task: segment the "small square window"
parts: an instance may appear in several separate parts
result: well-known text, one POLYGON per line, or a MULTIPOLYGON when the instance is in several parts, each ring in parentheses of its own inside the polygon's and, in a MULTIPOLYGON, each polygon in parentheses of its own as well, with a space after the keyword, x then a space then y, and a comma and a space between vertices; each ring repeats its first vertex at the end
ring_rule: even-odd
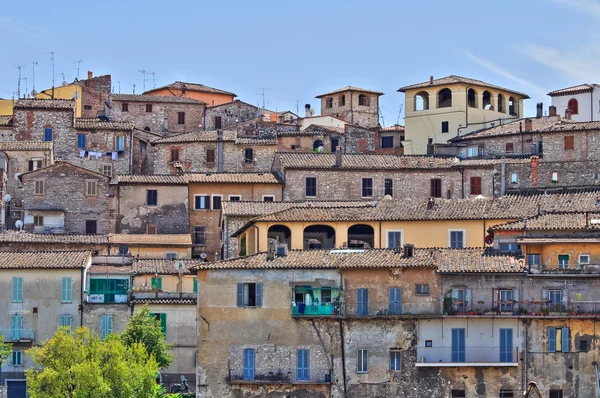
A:
POLYGON ((429 295, 430 293, 429 284, 416 284, 416 294, 419 295, 429 295))
POLYGON ((449 122, 447 121, 442 121, 441 124, 441 132, 444 133, 448 133, 449 131, 449 122))
POLYGON ((590 255, 588 254, 580 254, 579 257, 579 264, 590 264, 590 255))
POLYGON ((229 201, 232 202, 237 202, 241 201, 241 196, 239 195, 229 195, 228 198, 229 201))
POLYGON ((457 390, 453 389, 451 392, 451 398, 466 398, 466 394, 465 390, 457 390))
POLYGON ((128 112, 128 103, 122 103, 122 112, 128 112))
POLYGON ((563 390, 554 389, 549 391, 549 398, 564 398, 563 395, 563 390))
POLYGON ((580 340, 579 343, 579 351, 585 352, 589 351, 588 341, 586 340, 580 340))
POLYGON ((499 398, 514 398, 514 394, 513 391, 509 390, 500 390, 499 393, 499 398))
POLYGON ((274 202, 275 197, 271 195, 263 195, 263 198, 262 198, 264 202, 274 202))
POLYGON ((154 190, 147 190, 147 203, 145 203, 149 206, 157 206, 158 201, 157 198, 157 190, 153 189, 154 190))
POLYGON ((505 146, 505 153, 513 153, 514 151, 514 144, 512 143, 506 143, 505 146))
POLYGON ((177 259, 177 253, 175 252, 166 252, 165 254, 165 258, 168 260, 172 260, 177 259))
POLYGON ((432 340, 426 340, 425 343, 425 347, 429 348, 432 347, 432 340))
POLYGON ((92 105, 84 105, 84 110, 92 110, 92 105))
POLYGON ((102 170, 102 174, 106 175, 104 176, 112 177, 112 165, 103 165, 102 170))
POLYGON ((153 224, 148 224, 147 227, 147 234, 157 234, 157 226, 153 224))

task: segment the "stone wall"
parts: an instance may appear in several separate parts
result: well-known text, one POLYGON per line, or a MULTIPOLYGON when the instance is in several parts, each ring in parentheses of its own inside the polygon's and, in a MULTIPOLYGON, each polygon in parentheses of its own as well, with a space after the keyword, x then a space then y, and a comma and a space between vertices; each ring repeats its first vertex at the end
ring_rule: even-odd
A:
MULTIPOLYGON (((514 163, 506 164, 503 177, 505 182, 506 192, 513 192, 528 189, 545 189, 549 190, 579 187, 595 187, 600 186, 600 161, 549 162, 544 159, 534 159, 529 162, 521 163, 514 163), (553 173, 558 173, 558 181, 553 181, 553 173), (516 182, 513 182, 514 178, 513 173, 516 177, 516 182)), ((496 166, 497 173, 501 176, 501 166, 496 166)))
POLYGON ((237 100, 229 103, 206 108, 206 114, 204 126, 204 130, 215 130, 218 128, 225 129, 231 126, 251 120, 255 119, 261 115, 261 110, 257 107, 247 103, 237 100), (215 117, 221 117, 221 126, 219 127, 215 125, 215 117))
POLYGON ((363 105, 359 105, 359 96, 362 93, 354 92, 343 92, 332 95, 328 95, 321 98, 321 115, 326 116, 334 116, 341 117, 348 123, 368 128, 376 127, 379 122, 379 99, 377 94, 363 93, 369 100, 368 106, 363 105), (327 108, 327 101, 330 97, 334 100, 331 108, 327 108), (342 96, 345 96, 345 104, 342 106, 342 96))
POLYGON ((26 141, 44 141, 44 134, 45 128, 52 128, 54 147, 54 155, 56 159, 67 159, 72 153, 73 149, 77 147, 77 137, 73 128, 74 116, 73 110, 57 109, 59 110, 45 109, 14 108, 14 139, 7 140, 26 141))
MULTIPOLYGON (((130 156, 132 148, 131 141, 131 130, 105 130, 83 129, 77 129, 76 134, 86 134, 86 146, 85 150, 88 154, 84 152, 82 157, 81 149, 77 148, 77 137, 73 138, 73 141, 62 146, 62 151, 63 155, 59 158, 56 151, 55 152, 57 159, 64 160, 81 167, 103 174, 104 166, 110 167, 113 177, 119 174, 130 174, 130 156), (117 137, 124 137, 124 151, 119 152, 116 160, 110 155, 106 155, 106 153, 116 152, 116 143, 117 137), (99 157, 90 155, 89 152, 95 152, 100 153, 103 155, 99 157)), ((61 143, 55 143, 54 148, 61 148, 61 143)))
POLYGON ((83 326, 88 327, 91 331, 100 335, 101 333, 101 320, 103 315, 109 315, 113 317, 113 333, 123 333, 131 316, 131 309, 128 304, 101 304, 85 303, 83 306, 83 326))

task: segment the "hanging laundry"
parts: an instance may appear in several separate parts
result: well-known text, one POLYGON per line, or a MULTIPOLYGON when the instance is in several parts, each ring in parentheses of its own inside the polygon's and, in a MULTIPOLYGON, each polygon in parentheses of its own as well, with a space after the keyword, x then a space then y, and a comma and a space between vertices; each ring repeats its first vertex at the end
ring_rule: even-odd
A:
POLYGON ((81 158, 85 157, 85 152, 87 151, 83 150, 80 150, 80 157, 83 157, 81 158))
POLYGON ((97 157, 96 158, 96 160, 103 156, 103 153, 101 152, 94 152, 93 156, 97 157))
POLYGON ((112 152, 112 160, 118 160, 118 152, 112 152))

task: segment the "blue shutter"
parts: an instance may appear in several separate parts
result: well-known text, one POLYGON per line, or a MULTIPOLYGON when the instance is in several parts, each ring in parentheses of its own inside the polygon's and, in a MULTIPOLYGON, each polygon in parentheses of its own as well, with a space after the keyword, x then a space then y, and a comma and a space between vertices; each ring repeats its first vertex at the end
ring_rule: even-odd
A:
POLYGON ((87 148, 86 147, 86 135, 84 134, 78 134, 77 136, 78 148, 83 149, 87 148))
POLYGON ((548 328, 548 352, 556 352, 556 328, 548 328))
POLYGON ((13 277, 13 302, 20 303, 23 301, 23 278, 21 277, 13 277))
POLYGON ((402 289, 400 288, 390 288, 389 291, 389 311, 393 314, 401 314, 402 312, 402 289))
POLYGON ((111 316, 107 316, 107 321, 108 319, 107 326, 107 334, 111 334, 113 331, 113 317, 111 316))
POLYGON ((569 352, 569 328, 562 328, 562 334, 561 332, 562 340, 562 352, 569 352))
POLYGON ((45 128, 44 131, 44 141, 48 142, 49 141, 53 141, 53 132, 52 128, 45 128))
POLYGON ((465 362, 466 357, 465 348, 465 328, 452 328, 452 362, 465 362))
POLYGON ((255 349, 243 349, 243 380, 254 380, 255 376, 255 349))
POLYGON ((310 377, 309 372, 309 365, 310 351, 307 349, 297 349, 297 374, 296 376, 297 380, 309 380, 310 377))
POLYGON ((512 356, 513 334, 513 330, 508 328, 500 328, 500 362, 513 362, 512 356))
POLYGON ((357 291, 357 315, 360 316, 365 316, 369 314, 368 292, 368 288, 358 288, 357 291))
POLYGON ((62 280, 62 296, 61 294, 62 299, 61 299, 63 303, 67 303, 72 302, 72 278, 70 277, 63 277, 62 280))
POLYGON ((237 283, 237 306, 239 307, 244 306, 243 287, 243 283, 237 283))
POLYGON ((104 314, 101 318, 101 338, 104 339, 105 339, 107 334, 106 332, 107 328, 106 329, 107 320, 107 316, 105 315, 104 314))
POLYGON ((255 291, 256 295, 255 299, 256 298, 255 302, 257 307, 262 307, 263 298, 262 289, 262 283, 256 283, 255 291))

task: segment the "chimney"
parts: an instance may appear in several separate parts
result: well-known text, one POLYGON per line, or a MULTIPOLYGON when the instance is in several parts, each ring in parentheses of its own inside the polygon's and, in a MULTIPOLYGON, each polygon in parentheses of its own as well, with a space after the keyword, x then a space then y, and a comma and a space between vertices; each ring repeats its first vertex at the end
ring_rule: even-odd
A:
POLYGON ((87 77, 88 79, 92 79, 93 75, 93 72, 92 71, 88 71, 87 73, 87 77))
POLYGON ((532 130, 532 120, 531 118, 527 118, 526 120, 525 118, 524 131, 527 132, 531 132, 532 130))
POLYGON ((272 261, 275 259, 277 248, 277 240, 273 239, 269 239, 268 241, 267 256, 266 260, 268 261, 272 261))
POLYGON ((556 107, 552 105, 549 108, 549 116, 557 116, 556 107))
POLYGON ((567 108, 565 111, 565 117, 567 120, 571 120, 571 110, 567 108))
POLYGON ((342 150, 340 146, 337 146, 335 156, 336 156, 335 161, 335 167, 339 168, 342 166, 342 162, 343 154, 342 150))
POLYGON ((533 156, 530 158, 531 178, 531 184, 532 188, 537 188, 539 180, 539 159, 537 156, 533 156))
POLYGON ((305 104, 305 117, 310 117, 311 115, 310 116, 311 111, 310 113, 311 105, 309 104, 305 104))
POLYGON ((433 84, 434 76, 430 76, 430 82, 429 80, 430 84, 431 86, 433 84))
POLYGON ((398 239, 395 246, 394 251, 396 254, 400 254, 403 253, 403 248, 401 244, 401 240, 399 239, 398 239))
POLYGON ((537 109, 536 116, 537 118, 541 118, 543 115, 543 104, 542 102, 538 102, 536 105, 536 111, 537 109))
POLYGON ((435 204, 435 201, 433 197, 432 197, 428 199, 427 206, 426 208, 428 211, 433 209, 435 204))

